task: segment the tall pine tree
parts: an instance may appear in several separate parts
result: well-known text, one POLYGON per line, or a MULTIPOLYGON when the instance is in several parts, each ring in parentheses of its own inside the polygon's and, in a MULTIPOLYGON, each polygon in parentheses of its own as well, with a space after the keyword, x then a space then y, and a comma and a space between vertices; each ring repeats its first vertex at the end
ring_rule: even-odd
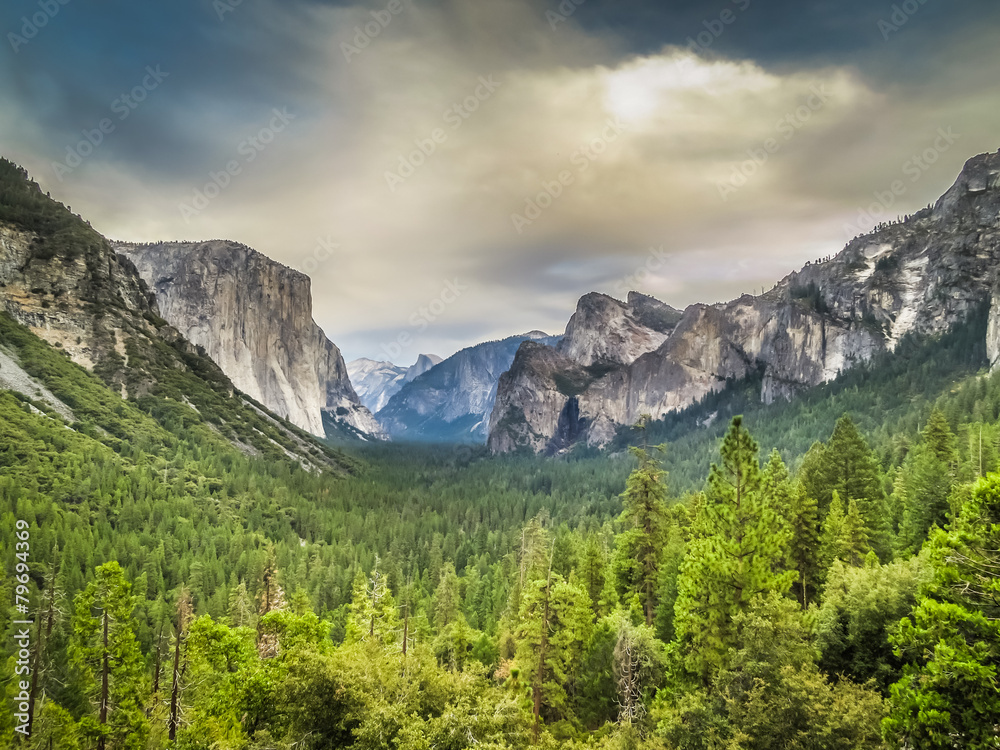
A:
POLYGON ((627 531, 618 538, 618 568, 626 588, 640 597, 647 626, 652 626, 656 611, 660 564, 660 559, 667 537, 668 521, 666 503, 665 471, 647 449, 634 447, 630 450, 638 460, 638 465, 629 476, 622 498, 624 508, 620 518, 627 531))
POLYGON ((138 601, 118 562, 109 562, 97 568, 94 579, 76 598, 69 651, 71 663, 79 676, 81 689, 91 701, 94 710, 80 721, 82 733, 91 739, 96 749, 119 748, 126 750, 144 749, 150 726, 144 712, 146 666, 133 630, 134 614, 138 601))
POLYGON ((721 446, 721 463, 712 465, 705 497, 679 578, 675 625, 688 670, 704 678, 724 664, 729 647, 735 643, 734 617, 747 609, 755 596, 773 591, 785 593, 796 579, 796 572, 780 570, 787 558, 790 530, 764 496, 756 442, 742 424, 742 417, 735 416, 721 446))

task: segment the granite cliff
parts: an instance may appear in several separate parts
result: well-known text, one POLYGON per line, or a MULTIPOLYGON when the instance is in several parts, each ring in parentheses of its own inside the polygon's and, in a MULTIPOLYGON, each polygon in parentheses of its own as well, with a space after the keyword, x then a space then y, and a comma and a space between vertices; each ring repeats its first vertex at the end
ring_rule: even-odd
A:
MULTIPOLYGON (((342 470, 346 463, 326 446, 320 445, 310 436, 242 395, 215 362, 161 317, 156 298, 129 259, 115 252, 111 243, 67 207, 49 198, 18 166, 0 158, 0 312, 7 320, 3 327, 17 337, 15 323, 27 329, 171 429, 203 429, 233 445, 246 455, 293 461, 309 471, 342 470)), ((1 386, 21 390, 27 396, 49 404, 77 430, 90 431, 97 404, 60 396, 42 384, 37 361, 18 361, 17 346, 0 341, 1 386)), ((130 440, 132 436, 118 432, 107 439, 130 440)))
POLYGON ((216 240, 197 243, 115 244, 115 250, 135 266, 156 297, 161 315, 191 342, 202 347, 241 391, 292 423, 317 436, 339 433, 381 437, 381 429, 354 391, 341 353, 312 319, 311 279, 239 243, 216 240))

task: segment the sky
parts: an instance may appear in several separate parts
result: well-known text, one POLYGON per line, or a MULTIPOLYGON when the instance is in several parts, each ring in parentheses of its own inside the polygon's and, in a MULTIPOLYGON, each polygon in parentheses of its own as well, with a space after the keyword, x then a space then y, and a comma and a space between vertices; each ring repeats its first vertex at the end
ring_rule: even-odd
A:
POLYGON ((992 0, 741 0, 637 2, 608 0, 380 0, 358 3, 311 0, 177 0, 149 3, 119 0, 6 0, 0 12, 0 154, 25 166, 42 187, 113 239, 136 241, 234 239, 312 277, 314 317, 345 355, 410 364, 421 351, 446 356, 468 345, 536 329, 560 334, 581 295, 597 290, 621 299, 632 289, 680 307, 758 292, 808 261, 838 252, 855 234, 932 202, 951 185, 968 157, 1000 148, 1000 4, 992 0))

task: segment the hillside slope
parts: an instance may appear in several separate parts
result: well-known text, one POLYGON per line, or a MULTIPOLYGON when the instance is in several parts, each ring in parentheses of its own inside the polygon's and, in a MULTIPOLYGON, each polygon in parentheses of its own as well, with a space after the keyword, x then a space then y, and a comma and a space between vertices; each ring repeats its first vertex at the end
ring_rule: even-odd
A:
MULTIPOLYGON (((209 357, 160 317, 156 302, 131 261, 115 253, 109 242, 90 227, 88 223, 42 193, 25 172, 6 160, 0 160, 0 303, 4 312, 4 333, 7 343, 24 340, 19 324, 113 389, 119 404, 110 405, 103 394, 99 399, 110 415, 122 409, 126 399, 161 421, 201 422, 244 453, 282 461, 289 459, 315 470, 342 468, 341 457, 300 429, 272 413, 236 388, 209 357)), ((101 427, 122 440, 135 440, 142 431, 101 427)), ((81 420, 88 415, 68 403, 81 420)), ((22 358, 18 366, 28 370, 22 358)))

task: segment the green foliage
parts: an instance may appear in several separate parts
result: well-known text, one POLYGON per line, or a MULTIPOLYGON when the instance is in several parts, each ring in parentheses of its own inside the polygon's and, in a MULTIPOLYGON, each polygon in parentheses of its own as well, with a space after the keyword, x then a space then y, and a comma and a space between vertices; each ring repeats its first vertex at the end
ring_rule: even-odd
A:
MULTIPOLYGON (((164 750, 175 652, 180 662, 178 749, 523 747, 535 740, 543 747, 869 748, 878 746, 876 728, 886 709, 878 692, 894 682, 888 737, 915 746, 990 746, 987 715, 996 709, 995 567, 996 478, 969 484, 1000 464, 1000 375, 971 377, 982 360, 976 321, 934 342, 901 341, 896 360, 879 359, 789 403, 759 408, 759 380, 734 383, 693 410, 645 428, 674 430, 662 463, 637 450, 638 467, 623 458, 576 452, 570 458, 488 457, 483 448, 400 445, 354 447, 349 457, 256 412, 204 359, 163 344, 127 356, 157 378, 151 390, 130 401, 1 315, 0 344, 77 414, 69 425, 34 394, 0 393, 0 599, 12 600, 13 523, 24 518, 32 538, 31 600, 44 615, 48 580, 54 581, 52 630, 44 640, 34 747, 89 748, 106 731, 109 745, 164 750), (770 452, 765 468, 741 419, 730 425, 704 494, 676 495, 702 482, 732 409, 743 403, 770 452), (109 710, 104 729, 92 700, 102 681, 104 612, 109 611, 109 710), (173 602, 187 588, 197 617, 178 635, 173 602), (910 558, 930 529, 934 584, 918 595, 929 574, 923 557, 910 558), (867 546, 896 550, 897 561, 881 566, 867 546), (316 459, 310 472, 288 458, 286 451, 316 459), (893 487, 891 513, 883 506, 887 487, 893 487)), ((0 745, 13 737, 8 700, 0 711, 0 745)), ((0 628, 10 634, 10 612, 2 610, 0 628)))
POLYGON ((398 640, 398 618, 394 599, 388 586, 385 574, 379 570, 377 562, 369 578, 359 570, 354 580, 346 632, 346 643, 367 643, 384 647, 394 647, 398 640))
POLYGON ((1000 475, 992 474, 977 483, 971 497, 950 529, 937 531, 927 543, 935 577, 910 617, 903 619, 892 639, 898 656, 908 662, 901 678, 892 687, 892 715, 883 723, 887 737, 915 747, 930 748, 960 747, 977 749, 996 746, 996 718, 1000 713, 997 671, 1000 658, 1000 580, 996 573, 1000 563, 1000 475))
POLYGON ((707 686, 682 686, 661 692, 653 709, 658 733, 679 750, 730 748, 769 750, 775 748, 809 750, 831 748, 856 750, 878 746, 879 722, 883 714, 882 699, 874 690, 843 679, 833 683, 817 668, 803 617, 796 604, 773 593, 755 599, 747 609, 734 617, 734 637, 727 667, 714 673, 707 686))
POLYGON ((789 543, 789 565, 798 575, 796 594, 804 609, 814 595, 819 571, 820 534, 818 504, 816 500, 808 495, 800 481, 792 485, 789 496, 788 517, 791 537, 789 543))
POLYGON ((536 718, 550 722, 574 717, 568 694, 578 677, 576 670, 593 629, 591 605, 585 591, 573 582, 564 580, 560 575, 549 572, 527 583, 521 598, 516 635, 518 640, 516 663, 526 683, 531 686, 536 718))
POLYGON ((789 528, 763 493, 757 444, 744 427, 740 417, 735 417, 721 447, 722 465, 712 464, 704 504, 700 507, 693 537, 681 568, 676 606, 676 629, 679 642, 686 651, 685 663, 689 670, 703 677, 723 666, 735 636, 735 617, 745 611, 753 598, 767 592, 785 593, 796 578, 795 572, 781 570, 788 554, 789 528))
POLYGON ((898 546, 903 552, 912 554, 919 549, 932 525, 943 527, 947 522, 950 510, 949 499, 956 482, 957 454, 954 446, 955 438, 942 412, 934 408, 926 427, 921 434, 921 441, 907 456, 900 471, 897 498, 902 511, 900 523, 898 546))
POLYGON ((854 568, 836 560, 827 578, 822 601, 815 615, 816 644, 821 652, 819 664, 827 674, 848 676, 861 684, 873 678, 883 692, 901 671, 902 663, 894 654, 888 637, 901 618, 909 614, 916 601, 921 586, 929 580, 931 571, 925 557, 917 557, 884 565, 874 564, 854 568))
POLYGON ((633 447, 632 451, 640 464, 629 476, 622 498, 624 508, 620 519, 627 532, 620 536, 617 552, 621 584, 640 595, 647 626, 652 626, 657 606, 659 583, 660 560, 668 533, 668 521, 666 503, 665 473, 647 450, 633 447))
POLYGON ((0 222, 9 223, 23 230, 35 233, 37 237, 32 247, 34 257, 44 260, 58 257, 72 260, 87 252, 88 248, 105 244, 105 240, 79 216, 71 214, 67 208, 42 193, 38 185, 30 180, 26 171, 6 159, 0 158, 0 222))
POLYGON ((111 747, 132 750, 143 748, 149 728, 143 709, 146 694, 145 667, 133 629, 133 614, 138 602, 120 566, 113 561, 98 567, 94 581, 76 598, 69 654, 78 690, 97 706, 96 712, 86 714, 80 721, 80 733, 91 741, 103 736, 111 747))

